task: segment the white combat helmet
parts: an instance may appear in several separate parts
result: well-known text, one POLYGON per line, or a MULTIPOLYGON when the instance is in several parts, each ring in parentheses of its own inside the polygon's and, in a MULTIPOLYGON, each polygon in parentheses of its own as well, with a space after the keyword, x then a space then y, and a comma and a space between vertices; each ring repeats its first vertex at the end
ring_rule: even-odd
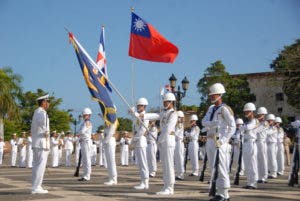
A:
POLYGON ((219 94, 223 94, 226 93, 224 86, 220 83, 216 83, 212 85, 211 85, 209 89, 209 95, 219 94))
POLYGON ((175 95, 172 93, 166 93, 163 97, 163 101, 176 101, 175 95))
POLYGON ((276 117, 275 120, 276 123, 282 123, 282 119, 280 117, 276 117))
POLYGON ((268 114, 266 118, 266 120, 273 120, 274 122, 275 119, 275 115, 273 114, 268 114))
POLYGON ((255 105, 253 103, 249 102, 250 103, 246 103, 244 106, 243 110, 244 112, 247 111, 255 111, 256 109, 255 105))
POLYGON ((197 115, 193 114, 192 116, 191 114, 190 121, 197 121, 198 119, 197 115))
POLYGON ((91 109, 89 108, 85 108, 82 113, 84 115, 91 115, 92 113, 91 109))
POLYGON ((143 105, 147 106, 148 104, 148 103, 147 99, 142 97, 143 98, 140 98, 137 100, 136 105, 143 105))
POLYGON ((244 124, 243 120, 241 118, 237 118, 236 121, 236 125, 240 125, 244 124))
POLYGON ((259 107, 257 111, 257 114, 261 115, 261 114, 265 115, 268 114, 267 109, 264 107, 259 107))
POLYGON ((184 118, 184 113, 181 111, 177 111, 177 114, 179 118, 184 118))

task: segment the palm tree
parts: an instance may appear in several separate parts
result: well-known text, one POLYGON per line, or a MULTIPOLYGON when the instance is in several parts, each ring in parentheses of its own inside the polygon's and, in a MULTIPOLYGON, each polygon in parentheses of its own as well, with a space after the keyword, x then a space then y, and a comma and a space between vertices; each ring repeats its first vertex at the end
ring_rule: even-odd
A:
POLYGON ((14 118, 19 118, 19 101, 22 95, 22 89, 20 85, 22 78, 19 74, 14 74, 12 69, 8 67, 3 67, 5 68, 0 68, 0 121, 0 137, 4 138, 4 118, 8 118, 9 119, 14 118))

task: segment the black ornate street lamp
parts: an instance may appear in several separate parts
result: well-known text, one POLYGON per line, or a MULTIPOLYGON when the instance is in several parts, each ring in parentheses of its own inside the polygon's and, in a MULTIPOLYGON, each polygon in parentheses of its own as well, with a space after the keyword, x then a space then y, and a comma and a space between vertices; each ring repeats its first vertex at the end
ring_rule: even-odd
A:
POLYGON ((186 92, 188 89, 189 85, 189 81, 185 76, 181 83, 183 91, 181 91, 179 84, 176 91, 175 89, 176 87, 176 83, 177 79, 173 73, 169 79, 171 89, 174 94, 176 98, 176 109, 179 110, 181 106, 181 100, 186 96, 186 92))
POLYGON ((82 118, 82 117, 81 113, 78 117, 79 118, 74 118, 72 114, 69 115, 69 116, 71 120, 71 121, 74 125, 74 134, 76 134, 77 130, 77 125, 81 122, 82 118))

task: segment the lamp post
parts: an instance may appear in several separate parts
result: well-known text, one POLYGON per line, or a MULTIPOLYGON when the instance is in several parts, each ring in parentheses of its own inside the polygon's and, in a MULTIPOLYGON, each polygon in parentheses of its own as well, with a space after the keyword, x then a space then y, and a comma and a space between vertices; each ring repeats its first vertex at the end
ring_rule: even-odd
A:
POLYGON ((71 121, 74 125, 74 134, 76 134, 77 130, 77 125, 81 122, 82 118, 82 117, 81 113, 78 117, 79 118, 74 118, 72 114, 69 115, 69 116, 71 120, 71 121))
POLYGON ((188 89, 189 85, 189 81, 185 75, 184 79, 181 82, 183 91, 181 91, 181 89, 179 85, 177 86, 177 90, 175 90, 176 86, 176 83, 177 79, 173 73, 169 79, 170 84, 172 92, 175 95, 176 99, 176 105, 175 105, 177 110, 179 110, 181 106, 181 100, 186 96, 186 92, 188 89))

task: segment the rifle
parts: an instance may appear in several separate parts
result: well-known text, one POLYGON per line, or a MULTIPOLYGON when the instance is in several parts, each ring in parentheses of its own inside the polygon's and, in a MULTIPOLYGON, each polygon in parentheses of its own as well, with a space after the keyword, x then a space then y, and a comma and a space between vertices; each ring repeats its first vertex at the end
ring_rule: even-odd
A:
POLYGON ((205 153, 205 157, 204 158, 202 170, 199 178, 199 181, 203 182, 204 180, 204 173, 206 169, 208 157, 207 158, 207 153, 205 153))
POLYGON ((239 174, 241 170, 242 162, 242 145, 243 147, 242 138, 242 134, 240 137, 240 150, 238 162, 238 166, 237 171, 235 176, 234 185, 239 185, 239 178, 240 174, 239 174))
POLYGON ((186 168, 188 160, 188 153, 189 139, 185 138, 188 139, 185 141, 187 141, 185 146, 186 146, 185 158, 184 163, 184 167, 186 173, 186 169, 188 168, 186 168))
POLYGON ((297 146, 299 145, 295 142, 295 147, 293 161, 293 166, 292 171, 290 175, 288 186, 294 187, 293 186, 295 185, 293 184, 298 184, 298 178, 299 162, 299 151, 297 146))
POLYGON ((79 172, 81 164, 81 160, 82 156, 81 149, 79 152, 79 157, 78 162, 74 175, 74 177, 79 177, 79 172))
POLYGON ((231 151, 231 156, 230 167, 229 168, 231 174, 232 171, 232 167, 234 156, 234 146, 232 142, 231 150, 232 152, 231 151))
POLYGON ((213 179, 211 185, 210 191, 209 192, 209 196, 215 196, 216 194, 216 181, 218 177, 219 160, 219 147, 217 147, 216 151, 216 155, 214 167, 214 172, 213 179))

